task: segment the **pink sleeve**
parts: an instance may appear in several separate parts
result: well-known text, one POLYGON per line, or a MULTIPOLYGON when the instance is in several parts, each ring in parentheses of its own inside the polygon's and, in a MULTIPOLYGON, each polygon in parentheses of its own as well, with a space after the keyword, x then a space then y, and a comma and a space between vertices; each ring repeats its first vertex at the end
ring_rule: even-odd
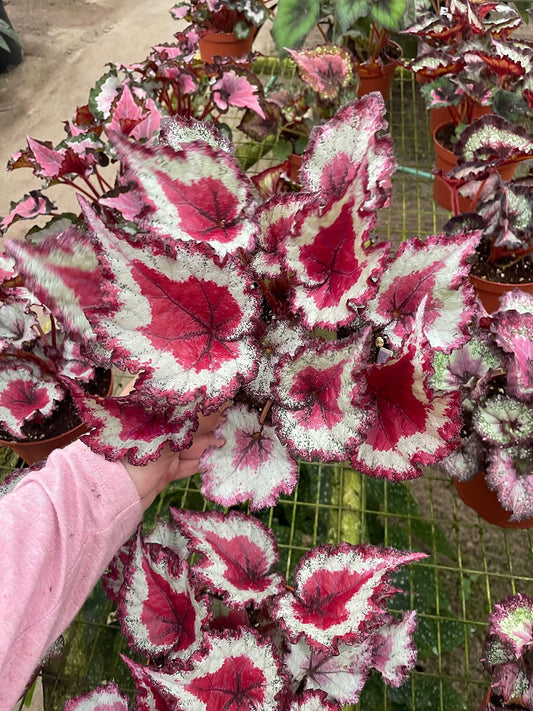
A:
POLYGON ((142 508, 137 490, 122 464, 107 462, 78 441, 52 454, 43 470, 26 475, 13 491, 0 499, 0 711, 9 711, 16 703, 32 673, 51 645, 70 623, 117 550, 133 533, 142 517, 142 508))

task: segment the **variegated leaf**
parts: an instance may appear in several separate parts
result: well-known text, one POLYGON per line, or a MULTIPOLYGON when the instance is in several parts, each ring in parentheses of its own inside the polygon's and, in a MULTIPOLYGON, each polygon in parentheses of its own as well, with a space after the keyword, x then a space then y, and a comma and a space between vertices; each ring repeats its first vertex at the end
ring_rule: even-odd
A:
POLYGON ((225 440, 223 447, 213 447, 206 450, 200 461, 200 468, 202 472, 202 493, 209 499, 225 506, 248 502, 252 511, 275 505, 280 494, 290 494, 296 484, 298 473, 298 466, 281 443, 274 428, 259 422, 258 413, 243 406, 235 406, 226 410, 224 414, 226 420, 217 430, 217 435, 225 440))
POLYGON ((190 511, 172 509, 172 514, 183 534, 190 539, 190 550, 202 554, 201 560, 195 563, 193 570, 208 587, 212 593, 222 595, 226 604, 239 609, 250 604, 259 607, 283 589, 283 578, 272 570, 278 559, 278 552, 273 534, 257 519, 236 511, 231 511, 226 515, 216 512, 197 513, 190 511))

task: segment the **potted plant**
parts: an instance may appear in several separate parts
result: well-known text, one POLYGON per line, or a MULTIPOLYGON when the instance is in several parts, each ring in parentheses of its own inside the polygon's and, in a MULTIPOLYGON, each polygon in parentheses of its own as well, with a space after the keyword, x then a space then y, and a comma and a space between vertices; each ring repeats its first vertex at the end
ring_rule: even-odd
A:
MULTIPOLYGON (((407 29, 404 33, 420 38, 419 55, 405 66, 425 82, 420 86, 427 106, 432 112, 431 120, 436 156, 435 169, 448 173, 455 164, 453 146, 464 127, 483 114, 493 111, 511 121, 520 122, 531 112, 531 92, 530 81, 533 53, 533 45, 525 40, 512 38, 512 32, 522 24, 522 18, 516 9, 508 5, 466 0, 447 4, 440 12, 427 15, 407 29)), ((451 210, 451 196, 448 188, 438 175, 434 182, 434 197, 438 204, 451 210)))
POLYGON ((486 703, 480 707, 480 711, 497 711, 501 709, 513 709, 517 711, 531 711, 533 707, 533 684, 532 665, 533 639, 532 635, 533 615, 533 599, 525 593, 519 592, 501 600, 493 606, 489 619, 487 634, 484 641, 481 662, 484 668, 491 676, 490 689, 486 703))
POLYGON ((488 312, 497 311, 499 296, 517 286, 522 290, 533 293, 533 266, 531 261, 533 226, 532 204, 533 184, 531 177, 524 173, 508 181, 503 179, 501 173, 502 166, 513 167, 533 156, 533 136, 523 128, 494 115, 486 115, 465 128, 455 148, 458 166, 447 175, 442 175, 442 180, 450 186, 455 216, 448 221, 443 230, 449 233, 471 229, 481 230, 481 238, 475 253, 470 276, 477 294, 488 312))
POLYGON ((533 346, 533 296, 517 289, 501 297, 499 310, 488 316, 484 312, 472 323, 472 339, 460 349, 450 355, 436 354, 434 363, 435 375, 432 384, 438 391, 449 392, 461 387, 463 404, 463 428, 461 434, 461 447, 440 462, 439 467, 452 476, 460 497, 484 519, 502 527, 527 528, 533 526, 533 451, 531 446, 533 430, 532 410, 533 380, 531 368, 531 357, 533 346))
POLYGON ((280 53, 288 48, 300 48, 311 31, 317 26, 326 43, 347 47, 355 57, 355 64, 360 83, 359 96, 377 90, 388 98, 395 67, 401 62, 402 48, 390 39, 390 32, 395 32, 413 22, 421 4, 411 0, 394 0, 386 4, 365 0, 355 5, 334 0, 324 1, 317 0, 303 4, 295 0, 280 0, 271 32, 280 53))
MULTIPOLYGON (((2 394, 0 400, 0 444, 11 447, 27 464, 32 464, 45 458, 54 449, 78 438, 87 428, 82 421, 75 406, 73 394, 81 388, 94 395, 109 396, 112 386, 111 368, 103 361, 97 366, 92 358, 86 356, 86 350, 93 339, 89 325, 85 324, 85 348, 58 326, 53 313, 42 304, 36 295, 25 288, 11 258, 2 255, 0 297, 1 301, 0 356, 0 378, 2 394)), ((62 229, 75 230, 75 226, 68 226, 65 219, 62 229)), ((99 265, 93 261, 91 266, 100 274, 99 265)))
POLYGON ((215 56, 239 58, 245 56, 251 52, 254 39, 258 30, 265 22, 270 14, 267 4, 264 0, 186 0, 175 5, 170 11, 175 19, 185 19, 191 24, 185 29, 184 34, 199 42, 200 53, 203 61, 211 63, 215 56))

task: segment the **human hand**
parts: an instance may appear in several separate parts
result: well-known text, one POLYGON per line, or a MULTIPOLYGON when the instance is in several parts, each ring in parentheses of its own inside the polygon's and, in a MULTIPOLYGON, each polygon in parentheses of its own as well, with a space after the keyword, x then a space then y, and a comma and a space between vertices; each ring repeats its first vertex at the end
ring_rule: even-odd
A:
POLYGON ((221 447, 226 440, 216 437, 215 432, 216 427, 223 421, 223 409, 206 417, 199 416, 199 426, 195 433, 190 447, 178 452, 172 451, 168 445, 163 448, 159 458, 155 461, 150 461, 146 466, 137 466, 130 464, 127 460, 123 460, 124 465, 137 489, 144 511, 149 507, 157 495, 172 481, 189 477, 198 471, 200 458, 206 448, 210 446, 221 447))

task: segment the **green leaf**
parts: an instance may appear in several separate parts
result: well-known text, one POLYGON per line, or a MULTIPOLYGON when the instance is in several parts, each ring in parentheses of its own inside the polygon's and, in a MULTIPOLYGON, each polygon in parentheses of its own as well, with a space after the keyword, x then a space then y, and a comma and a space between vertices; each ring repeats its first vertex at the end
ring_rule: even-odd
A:
POLYGON ((293 151, 293 147, 291 142, 283 139, 281 139, 273 146, 273 155, 276 160, 280 162, 284 161, 293 151))
POLYGON ((250 34, 250 27, 248 23, 244 21, 237 21, 233 27, 233 30, 237 39, 246 39, 250 34))
POLYGON ((301 0, 280 0, 278 5, 274 22, 272 28, 271 33, 279 52, 282 54, 285 48, 297 48, 301 46, 309 33, 317 24, 319 18, 320 0, 309 0, 305 2, 301 0))
POLYGON ((335 11, 337 20, 341 33, 345 33, 362 18, 369 17, 371 6, 371 0, 336 0, 335 5, 335 11))
POLYGON ((373 21, 383 28, 390 31, 397 30, 399 26, 406 9, 406 0, 373 0, 371 6, 371 13, 373 21))

